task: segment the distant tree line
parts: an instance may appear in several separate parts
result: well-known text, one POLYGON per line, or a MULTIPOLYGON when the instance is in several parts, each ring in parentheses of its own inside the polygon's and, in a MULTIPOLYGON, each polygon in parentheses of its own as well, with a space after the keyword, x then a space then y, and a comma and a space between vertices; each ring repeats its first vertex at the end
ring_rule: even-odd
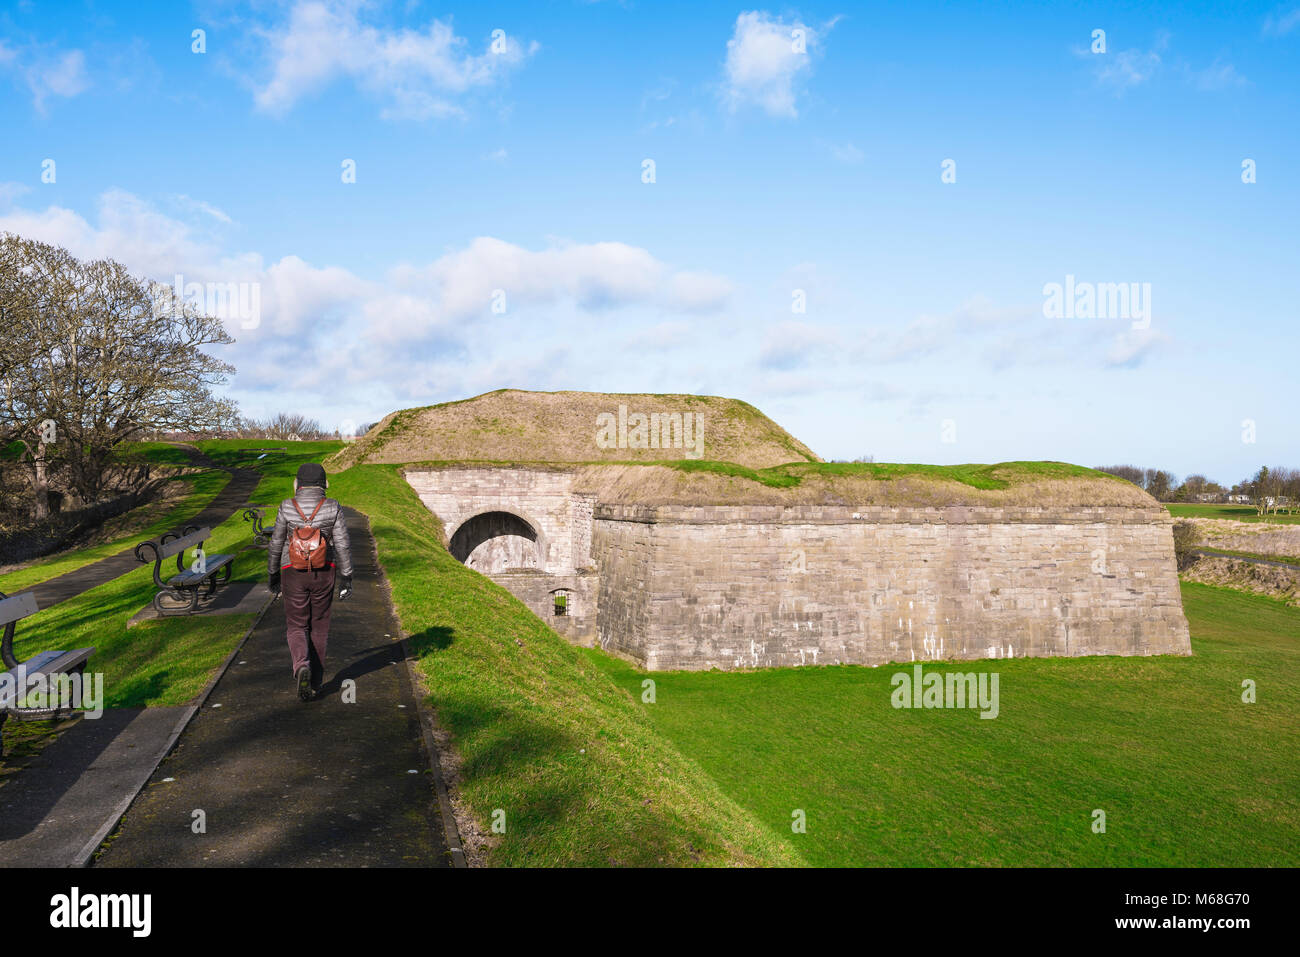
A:
POLYGON ((1199 473, 1190 475, 1181 481, 1172 473, 1165 470, 1124 465, 1096 467, 1100 471, 1125 479, 1142 488, 1159 501, 1176 503, 1219 502, 1236 502, 1253 505, 1261 515, 1283 511, 1291 511, 1300 506, 1300 469, 1281 466, 1262 467, 1253 475, 1227 488, 1199 473))

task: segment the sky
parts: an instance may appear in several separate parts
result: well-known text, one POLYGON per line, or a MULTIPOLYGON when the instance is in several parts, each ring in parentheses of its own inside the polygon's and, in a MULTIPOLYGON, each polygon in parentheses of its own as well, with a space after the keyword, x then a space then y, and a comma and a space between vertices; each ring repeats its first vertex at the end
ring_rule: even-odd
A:
POLYGON ((708 2, 365 3, 349 0, 0 4, 0 229, 62 245, 83 258, 109 257, 218 311, 236 342, 218 352, 238 370, 224 388, 249 417, 300 411, 330 428, 372 422, 391 411, 507 388, 728 395, 753 403, 827 459, 949 463, 1050 459, 1093 465, 1129 463, 1236 483, 1264 465, 1300 465, 1300 426, 1295 395, 1300 284, 1300 4, 823 4, 760 8, 708 2), (212 297, 233 283, 243 307, 212 297))

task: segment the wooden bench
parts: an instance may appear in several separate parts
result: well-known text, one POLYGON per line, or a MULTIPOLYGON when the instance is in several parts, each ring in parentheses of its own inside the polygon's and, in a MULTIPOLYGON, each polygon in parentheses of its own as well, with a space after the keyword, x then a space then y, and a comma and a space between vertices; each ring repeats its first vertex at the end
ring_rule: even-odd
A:
POLYGON ((267 548, 273 531, 265 529, 263 524, 266 510, 269 506, 250 504, 244 508, 243 513, 244 520, 252 523, 254 534, 253 548, 267 548))
POLYGON ((10 677, 0 683, 0 757, 3 753, 2 728, 9 716, 21 721, 46 720, 70 716, 80 710, 74 706, 60 705, 50 698, 43 707, 23 707, 24 698, 33 678, 42 677, 48 680, 64 674, 83 675, 88 658, 96 649, 92 647, 69 651, 51 650, 40 653, 25 661, 18 661, 12 651, 16 621, 34 615, 38 609, 34 594, 28 591, 10 598, 0 592, 0 623, 4 626, 3 639, 0 643, 0 655, 10 677))
POLYGON ((189 525, 179 537, 170 532, 163 535, 156 544, 152 540, 140 543, 135 549, 135 557, 143 563, 154 562, 153 577, 159 591, 154 598, 153 604, 159 615, 165 617, 193 614, 198 608, 200 599, 210 597, 230 579, 235 554, 203 555, 199 569, 187 569, 184 564, 185 552, 191 548, 201 549, 202 543, 212 535, 209 528, 198 529, 189 525), (176 560, 177 573, 165 581, 161 578, 162 562, 174 556, 176 560), (145 549, 152 549, 153 558, 146 556, 145 549))

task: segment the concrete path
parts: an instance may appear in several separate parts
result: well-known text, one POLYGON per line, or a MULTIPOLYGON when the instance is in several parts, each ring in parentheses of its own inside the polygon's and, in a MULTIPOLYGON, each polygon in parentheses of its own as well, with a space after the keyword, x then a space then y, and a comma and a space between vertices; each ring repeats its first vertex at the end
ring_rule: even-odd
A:
MULTIPOLYGON (((134 545, 107 558, 22 590, 34 592, 38 606, 42 610, 113 580, 135 569, 145 567, 134 557, 134 545)), ((200 513, 184 524, 215 527, 230 518, 240 506, 248 503, 261 478, 259 473, 252 470, 232 469, 230 480, 222 490, 200 513)))
POLYGON ((397 627, 378 577, 372 537, 364 517, 347 510, 356 571, 354 597, 335 603, 322 698, 306 704, 297 699, 284 637, 283 602, 274 604, 130 810, 98 861, 97 866, 449 866, 449 851, 417 704, 409 678, 397 627), (355 682, 355 703, 346 703, 340 693, 344 681, 355 682), (194 832, 200 819, 206 831, 194 832))
POLYGON ((0 867, 70 867, 84 863, 156 768, 179 726, 193 709, 189 707, 107 709, 99 719, 81 718, 78 725, 66 731, 0 790, 0 867))

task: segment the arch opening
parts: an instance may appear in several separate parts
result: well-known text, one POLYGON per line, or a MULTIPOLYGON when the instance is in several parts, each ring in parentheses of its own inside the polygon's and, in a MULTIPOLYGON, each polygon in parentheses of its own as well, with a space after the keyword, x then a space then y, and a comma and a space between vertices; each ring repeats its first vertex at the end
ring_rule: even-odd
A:
POLYGON ((521 568, 539 568, 539 544, 537 531, 529 522, 510 512, 502 511, 489 511, 471 517, 458 528, 450 540, 450 551, 453 557, 467 566, 486 574, 521 568))

